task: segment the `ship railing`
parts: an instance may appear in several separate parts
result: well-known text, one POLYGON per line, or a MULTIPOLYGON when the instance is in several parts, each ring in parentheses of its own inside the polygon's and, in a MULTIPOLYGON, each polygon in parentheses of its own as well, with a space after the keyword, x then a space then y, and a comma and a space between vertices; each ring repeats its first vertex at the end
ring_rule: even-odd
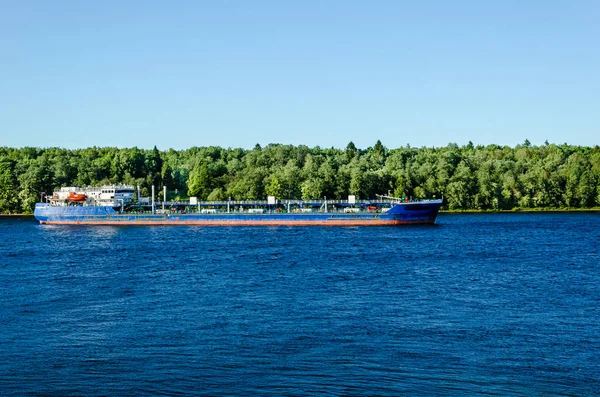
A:
MULTIPOLYGON (((331 205, 357 206, 373 204, 392 204, 410 202, 420 202, 435 201, 435 198, 431 199, 407 198, 400 198, 381 196, 382 198, 366 200, 355 200, 353 203, 348 200, 322 200, 318 199, 308 200, 302 200, 294 199, 286 200, 278 199, 275 204, 271 204, 266 200, 209 200, 197 201, 196 204, 191 204, 190 201, 167 201, 164 205, 207 206, 219 206, 236 205, 249 206, 253 205, 266 207, 270 206, 284 205, 307 206, 323 206, 324 204, 331 205)), ((156 205, 162 205, 162 201, 156 201, 156 205)))
MULTIPOLYGON (((253 215, 290 213, 299 214, 307 214, 312 213, 316 214, 326 212, 322 209, 302 208, 295 208, 288 210, 284 208, 277 209, 273 208, 269 210, 267 209, 261 212, 253 212, 251 208, 242 210, 232 208, 228 212, 226 208, 216 209, 210 212, 199 212, 193 206, 183 210, 179 209, 175 210, 167 209, 164 211, 157 209, 154 213, 149 210, 140 211, 136 210, 126 213, 131 216, 142 217, 154 215, 172 216, 189 214, 192 215, 205 215, 209 216, 217 214, 255 214, 253 215)), ((359 208, 328 207, 327 213, 332 213, 347 214, 351 208, 353 209, 352 213, 375 213, 375 210, 370 211, 359 208)), ((380 212, 385 212, 387 208, 383 208, 380 212)))
MULTIPOLYGON (((392 206, 396 204, 435 201, 435 199, 429 199, 399 198, 384 196, 380 196, 376 199, 366 200, 356 200, 353 202, 346 200, 277 200, 275 204, 271 204, 266 200, 214 200, 198 201, 192 205, 190 201, 185 200, 175 201, 156 201, 154 207, 158 209, 164 207, 167 209, 182 207, 223 208, 229 207, 231 213, 236 208, 258 207, 267 209, 275 209, 279 207, 309 208, 318 209, 318 208, 332 210, 336 207, 362 207, 375 206, 379 207, 388 206, 392 206)), ((129 202, 134 206, 150 207, 150 203, 137 203, 129 202)))
MULTIPOLYGON (((278 199, 275 204, 270 205, 311 205, 311 204, 320 206, 326 203, 328 204, 343 204, 350 205, 377 204, 375 203, 383 204, 390 203, 390 200, 379 199, 363 200, 357 200, 351 203, 349 200, 309 200, 291 200, 284 200, 278 199)), ((268 206, 269 202, 266 200, 222 200, 210 201, 203 200, 205 201, 197 201, 197 204, 204 206, 209 205, 218 206, 237 205, 245 205, 268 206)), ((181 205, 197 205, 195 204, 190 204, 190 201, 168 201, 164 204, 181 205)), ((156 205, 163 203, 159 201, 156 201, 156 205)))

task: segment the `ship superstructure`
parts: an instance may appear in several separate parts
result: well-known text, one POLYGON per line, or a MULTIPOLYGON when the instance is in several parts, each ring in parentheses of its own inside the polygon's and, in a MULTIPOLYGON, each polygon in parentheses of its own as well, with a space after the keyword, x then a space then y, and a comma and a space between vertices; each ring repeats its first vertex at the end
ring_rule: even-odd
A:
POLYGON ((52 196, 47 197, 47 202, 53 206, 71 206, 75 205, 88 206, 96 206, 125 207, 134 200, 134 187, 125 185, 104 185, 106 186, 81 188, 79 187, 63 187, 54 192, 52 196))

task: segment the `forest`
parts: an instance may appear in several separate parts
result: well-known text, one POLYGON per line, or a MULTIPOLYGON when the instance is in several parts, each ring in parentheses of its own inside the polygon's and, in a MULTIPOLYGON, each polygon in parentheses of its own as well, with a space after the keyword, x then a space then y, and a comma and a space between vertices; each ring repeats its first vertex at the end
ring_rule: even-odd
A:
POLYGON ((375 198, 376 194, 390 194, 397 197, 427 198, 444 196, 444 209, 489 211, 531 209, 572 209, 600 207, 600 148, 550 144, 535 146, 526 141, 514 147, 494 145, 481 146, 449 144, 444 147, 404 147, 388 149, 380 141, 365 149, 359 149, 351 141, 344 149, 270 144, 264 147, 257 144, 253 149, 210 147, 192 147, 185 150, 96 147, 74 150, 58 148, 18 148, 0 147, 0 213, 31 213, 41 194, 65 186, 95 186, 109 184, 141 185, 143 196, 150 196, 152 184, 160 191, 166 185, 169 199, 183 200, 192 195, 204 200, 247 199, 265 199, 269 195, 282 199, 345 199, 351 194, 363 199, 375 198))

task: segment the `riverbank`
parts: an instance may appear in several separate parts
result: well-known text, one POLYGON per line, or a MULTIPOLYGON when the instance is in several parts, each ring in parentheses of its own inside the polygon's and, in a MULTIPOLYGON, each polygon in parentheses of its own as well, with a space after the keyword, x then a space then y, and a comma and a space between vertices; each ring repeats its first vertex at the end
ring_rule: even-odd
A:
MULTIPOLYGON (((574 208, 526 208, 522 209, 520 208, 508 210, 478 210, 474 209, 470 210, 440 210, 440 214, 492 214, 496 213, 500 214, 521 213, 563 213, 582 212, 587 213, 600 212, 600 207, 596 207, 592 208, 586 208, 582 209, 574 208)), ((15 218, 22 217, 33 217, 33 214, 0 214, 0 218, 7 218, 11 217, 15 218)))
POLYGON ((0 217, 32 217, 35 215, 31 214, 0 214, 0 217))
POLYGON ((440 210, 440 213, 447 214, 491 214, 496 213, 500 214, 521 213, 565 213, 582 212, 586 213, 593 212, 600 212, 600 207, 595 207, 593 208, 524 208, 519 208, 508 210, 440 210))

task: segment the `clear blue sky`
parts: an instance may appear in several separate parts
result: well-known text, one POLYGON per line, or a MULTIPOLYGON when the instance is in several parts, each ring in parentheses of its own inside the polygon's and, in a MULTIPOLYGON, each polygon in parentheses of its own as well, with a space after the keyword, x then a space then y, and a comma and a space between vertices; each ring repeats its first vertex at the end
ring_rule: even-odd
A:
POLYGON ((175 149, 209 145, 250 148, 257 144, 279 143, 345 147, 350 140, 363 149, 380 139, 385 146, 444 146, 449 142, 516 146, 527 138, 536 146, 548 142, 592 146, 600 143, 600 1, 429 0, 213 1, 31 1, 2 2, 0 19, 0 146, 77 147, 106 146, 175 149))

